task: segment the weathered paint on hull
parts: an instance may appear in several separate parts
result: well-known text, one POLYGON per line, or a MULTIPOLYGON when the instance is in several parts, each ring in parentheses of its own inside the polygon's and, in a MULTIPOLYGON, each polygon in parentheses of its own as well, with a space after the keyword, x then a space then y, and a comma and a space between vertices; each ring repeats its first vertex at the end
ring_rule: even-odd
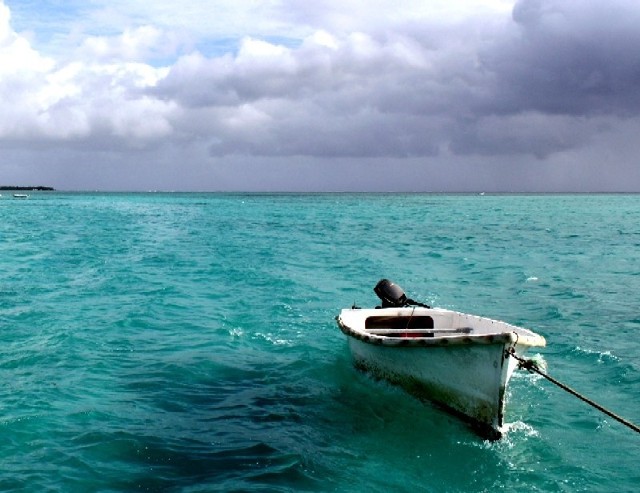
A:
POLYGON ((427 399, 458 415, 472 424, 474 429, 484 438, 500 439, 503 422, 504 397, 506 386, 515 366, 515 360, 505 356, 505 343, 459 345, 451 347, 394 347, 371 344, 349 336, 349 344, 355 365, 370 372, 377 377, 401 386, 410 393, 420 398, 427 399))

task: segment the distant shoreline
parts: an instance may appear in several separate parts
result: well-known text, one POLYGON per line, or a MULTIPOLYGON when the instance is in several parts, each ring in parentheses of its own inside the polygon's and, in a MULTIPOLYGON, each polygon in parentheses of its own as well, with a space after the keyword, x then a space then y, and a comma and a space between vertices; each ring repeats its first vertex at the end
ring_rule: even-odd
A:
POLYGON ((0 186, 0 191, 14 191, 12 190, 19 191, 55 191, 55 189, 51 187, 41 186, 0 186))
POLYGON ((469 196, 475 195, 482 196, 552 196, 575 195, 640 195, 640 190, 636 191, 502 191, 459 191, 383 191, 323 190, 308 191, 282 190, 129 190, 67 189, 57 190, 53 187, 43 186, 0 186, 0 191, 49 191, 70 194, 206 194, 229 195, 281 195, 285 196, 306 195, 417 195, 448 196, 452 195, 469 196))

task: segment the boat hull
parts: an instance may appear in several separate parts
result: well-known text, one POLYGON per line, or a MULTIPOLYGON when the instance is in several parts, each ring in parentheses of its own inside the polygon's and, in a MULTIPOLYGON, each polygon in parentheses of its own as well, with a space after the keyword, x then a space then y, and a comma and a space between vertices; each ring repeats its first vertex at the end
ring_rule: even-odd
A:
POLYGON ((356 366, 378 377, 400 386, 416 397, 433 402, 469 422, 483 438, 500 439, 503 422, 505 391, 510 377, 516 366, 516 361, 506 355, 507 343, 498 341, 486 344, 435 345, 429 346, 391 346, 371 343, 355 337, 348 337, 350 350, 356 366))
POLYGON ((472 423, 475 430, 485 438, 500 439, 504 418, 506 386, 519 361, 510 355, 512 351, 522 354, 530 347, 543 347, 546 343, 544 338, 528 329, 492 319, 439 308, 417 307, 399 307, 375 309, 344 308, 337 318, 338 326, 346 336, 356 366, 370 372, 375 376, 399 385, 420 398, 429 400, 472 423))

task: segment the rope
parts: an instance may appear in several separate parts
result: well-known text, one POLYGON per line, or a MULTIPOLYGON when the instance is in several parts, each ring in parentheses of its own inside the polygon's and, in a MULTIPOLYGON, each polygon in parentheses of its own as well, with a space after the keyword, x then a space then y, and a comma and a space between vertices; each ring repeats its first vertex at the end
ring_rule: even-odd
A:
POLYGON ((564 390, 578 398, 607 415, 640 434, 640 427, 629 421, 621 417, 586 397, 542 371, 538 367, 537 363, 531 359, 527 360, 519 356, 515 353, 515 349, 512 347, 507 350, 507 354, 519 361, 519 368, 524 369, 532 373, 534 372, 540 375, 564 390))
POLYGON ((412 319, 415 312, 415 305, 412 310, 411 314, 407 322, 405 329, 406 330, 408 331, 409 329, 410 324, 412 319))

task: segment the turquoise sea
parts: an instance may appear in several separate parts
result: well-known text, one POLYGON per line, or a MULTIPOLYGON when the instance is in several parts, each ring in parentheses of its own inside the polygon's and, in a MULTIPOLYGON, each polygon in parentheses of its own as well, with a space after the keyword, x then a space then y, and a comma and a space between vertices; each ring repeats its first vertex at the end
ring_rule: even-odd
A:
POLYGON ((545 336, 548 346, 537 351, 553 376, 636 424, 640 422, 640 195, 245 194, 99 194, 34 192, 24 201, 3 192, 0 203, 0 490, 27 492, 169 491, 174 492, 631 492, 640 489, 640 436, 538 376, 520 370, 512 379, 507 407, 508 433, 498 442, 483 441, 453 417, 353 368, 345 340, 333 320, 342 307, 375 305, 374 284, 384 276, 396 282, 413 298, 434 305, 492 317, 527 327, 545 336))

